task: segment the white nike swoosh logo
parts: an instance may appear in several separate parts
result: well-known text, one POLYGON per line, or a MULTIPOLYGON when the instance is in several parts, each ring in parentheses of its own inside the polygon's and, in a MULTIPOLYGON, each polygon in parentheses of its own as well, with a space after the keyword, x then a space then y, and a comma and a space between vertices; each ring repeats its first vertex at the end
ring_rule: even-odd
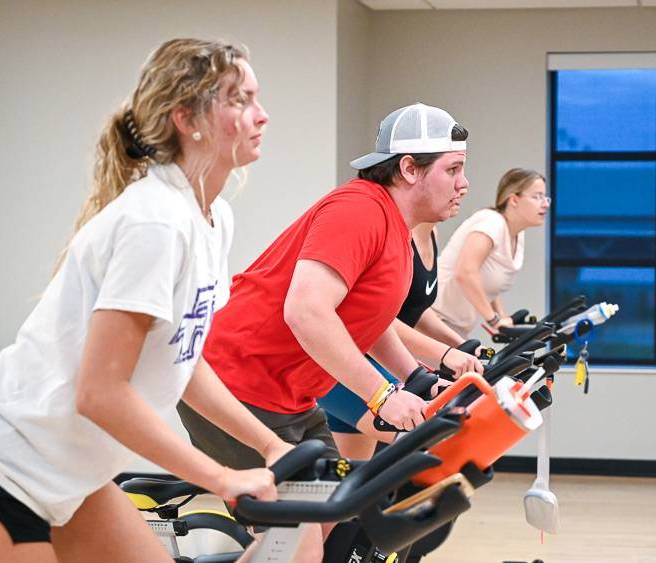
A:
POLYGON ((437 277, 432 284, 429 284, 428 280, 426 283, 426 295, 430 295, 434 289, 436 285, 438 280, 437 281, 437 277))

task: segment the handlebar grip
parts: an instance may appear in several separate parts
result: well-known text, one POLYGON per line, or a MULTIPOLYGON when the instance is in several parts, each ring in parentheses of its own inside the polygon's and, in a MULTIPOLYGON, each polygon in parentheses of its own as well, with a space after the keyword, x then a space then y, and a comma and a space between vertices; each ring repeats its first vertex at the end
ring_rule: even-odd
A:
POLYGON ((490 360, 490 364, 497 365, 502 362, 507 358, 520 352, 526 350, 533 349, 533 340, 541 341, 549 336, 553 335, 553 325, 548 323, 539 324, 534 328, 527 331, 519 337, 514 340, 505 347, 496 353, 490 360))
POLYGON ((316 439, 311 439, 301 443, 283 456, 269 468, 274 475, 275 483, 278 484, 289 479, 313 463, 327 450, 327 446, 323 441, 316 439))
POLYGON ((459 378, 456 382, 441 393, 429 404, 426 412, 429 417, 431 417, 448 403, 455 397, 461 395, 467 387, 474 386, 480 393, 488 395, 493 395, 494 391, 488 382, 480 375, 472 373, 468 373, 459 378))
POLYGON ((535 325, 531 325, 527 323, 523 323, 516 326, 507 327, 503 326, 499 327, 497 333, 492 336, 493 343, 509 343, 519 338, 530 331, 535 329, 535 325))
POLYGON ((492 335, 492 341, 497 344, 506 344, 510 343, 513 339, 507 335, 504 334, 500 332, 495 333, 497 334, 492 335))
POLYGON ((587 301, 585 295, 580 295, 575 297, 543 318, 541 322, 549 321, 552 322, 558 322, 570 316, 567 310, 581 308, 580 311, 587 309, 587 301))
POLYGON ((432 387, 438 382, 439 376, 435 373, 429 371, 421 366, 410 374, 403 388, 403 390, 414 394, 426 400, 430 400, 432 398, 431 391, 432 387))
POLYGON ((529 314, 529 311, 526 309, 520 309, 510 315, 510 317, 515 325, 524 323, 526 318, 529 314))
POLYGON ((378 415, 374 419, 373 423, 374 429, 383 432, 403 432, 404 430, 396 427, 390 423, 387 422, 378 415))
POLYGON ((442 365, 438 371, 438 374, 444 379, 451 381, 455 381, 455 371, 445 365, 442 365))
POLYGON ((457 347, 457 349, 463 352, 473 355, 477 349, 481 344, 480 340, 474 339, 467 340, 457 347))
MULTIPOLYGON (((432 399, 431 390, 434 385, 439 382, 439 377, 436 373, 428 371, 425 367, 420 366, 411 373, 403 387, 403 390, 414 394, 427 401, 432 399)), ((378 414, 374 420, 373 425, 376 430, 387 432, 397 432, 404 431, 386 422, 378 414)))
MULTIPOLYGON (((480 339, 471 339, 464 342, 455 349, 471 355, 474 355, 476 351, 481 345, 480 339)), ((439 368, 438 373, 442 378, 454 382, 455 380, 455 371, 443 364, 439 368)), ((481 349, 481 353, 478 359, 489 359, 494 355, 494 351, 489 348, 481 349)))

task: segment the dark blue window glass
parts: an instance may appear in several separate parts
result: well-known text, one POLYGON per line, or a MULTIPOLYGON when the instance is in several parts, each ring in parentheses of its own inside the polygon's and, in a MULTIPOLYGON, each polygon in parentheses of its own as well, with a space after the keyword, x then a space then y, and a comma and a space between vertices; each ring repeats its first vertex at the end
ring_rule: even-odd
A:
POLYGON ((656 151, 656 72, 651 69, 573 70, 557 72, 556 129, 556 151, 656 151))
MULTIPOLYGON (((588 298, 588 303, 592 304, 604 301, 620 304, 620 311, 607 323, 594 328, 589 345, 590 357, 592 362, 615 362, 619 359, 629 359, 636 363, 643 363, 654 358, 656 351, 654 347, 654 312, 655 270, 651 268, 556 267, 554 274, 554 304, 563 303, 578 295, 585 294, 588 298)), ((572 351, 576 353, 577 347, 573 346, 572 351)))
POLYGON ((555 236, 552 250, 554 258, 604 261, 615 259, 656 260, 656 162, 588 161, 561 161, 556 163, 554 179, 557 185, 557 196, 554 201, 555 223, 555 236))
POLYGON ((553 201, 550 220, 550 302, 553 308, 579 294, 586 294, 589 305, 604 301, 620 304, 620 312, 608 324, 596 330, 589 347, 595 362, 629 365, 656 365, 656 323, 655 306, 656 284, 656 69, 612 69, 607 70, 565 70, 551 73, 551 163, 550 178, 553 201))

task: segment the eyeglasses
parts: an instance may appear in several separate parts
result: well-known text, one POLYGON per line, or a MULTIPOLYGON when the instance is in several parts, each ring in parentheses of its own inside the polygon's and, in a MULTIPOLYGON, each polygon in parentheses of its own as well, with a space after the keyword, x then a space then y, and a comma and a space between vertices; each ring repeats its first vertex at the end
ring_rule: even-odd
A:
MULTIPOLYGON (((543 204, 543 202, 550 206, 552 200, 551 197, 545 195, 540 193, 536 194, 533 194, 526 197, 528 197, 543 204)), ((521 194, 519 195, 523 195, 525 194, 521 194)))

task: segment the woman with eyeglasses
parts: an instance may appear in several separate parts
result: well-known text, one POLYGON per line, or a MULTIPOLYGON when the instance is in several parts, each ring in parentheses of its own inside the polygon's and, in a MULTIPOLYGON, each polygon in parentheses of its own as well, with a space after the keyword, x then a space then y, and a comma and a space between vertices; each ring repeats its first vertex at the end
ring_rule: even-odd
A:
POLYGON ((441 254, 438 264, 438 294, 434 308, 445 323, 465 338, 473 329, 480 318, 485 322, 484 327, 494 334, 500 326, 512 326, 512 319, 506 314, 500 296, 510 289, 518 272, 522 268, 524 257, 524 232, 527 228, 542 226, 551 200, 546 194, 545 178, 537 171, 518 168, 513 168, 505 173, 499 181, 494 208, 479 209, 456 230, 441 254))

